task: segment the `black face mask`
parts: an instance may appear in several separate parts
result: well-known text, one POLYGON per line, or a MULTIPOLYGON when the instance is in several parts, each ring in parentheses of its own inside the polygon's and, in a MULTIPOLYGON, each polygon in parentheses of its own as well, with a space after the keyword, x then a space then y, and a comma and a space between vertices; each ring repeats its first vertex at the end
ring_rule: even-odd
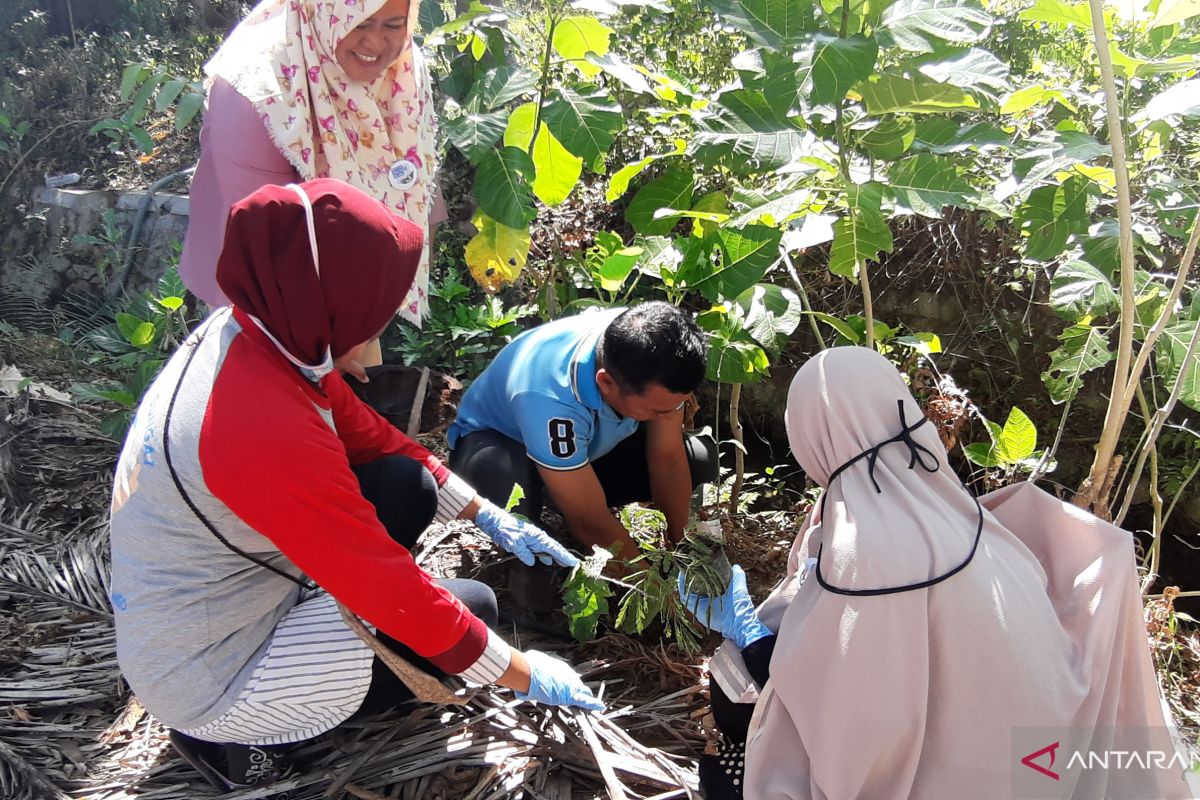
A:
MULTIPOLYGON (((900 433, 858 454, 834 470, 828 480, 826 490, 821 499, 821 517, 824 522, 824 506, 829 487, 840 474, 863 459, 867 460, 868 474, 877 493, 883 493, 873 474, 881 449, 894 443, 903 443, 909 450, 911 459, 907 469, 912 470, 918 464, 927 472, 937 472, 941 466, 935 454, 912 438, 911 433, 929 421, 924 417, 918 422, 910 426, 906 422, 903 400, 897 400, 899 418, 902 429, 900 433)), ((850 596, 874 596, 898 593, 927 588, 948 579, 962 570, 970 563, 976 552, 981 536, 984 518, 983 510, 978 499, 974 498, 978 512, 978 522, 973 545, 965 560, 960 564, 943 575, 923 581, 896 587, 872 589, 846 589, 833 586, 826 582, 821 571, 821 556, 823 545, 819 548, 816 559, 815 576, 820 586, 830 592, 850 596)))

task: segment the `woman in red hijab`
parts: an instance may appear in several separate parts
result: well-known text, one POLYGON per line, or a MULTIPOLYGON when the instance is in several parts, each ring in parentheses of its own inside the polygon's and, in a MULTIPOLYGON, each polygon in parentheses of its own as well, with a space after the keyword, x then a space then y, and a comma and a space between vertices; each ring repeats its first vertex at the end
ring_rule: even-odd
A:
POLYGON ((298 185, 263 187, 232 208, 217 271, 221 288, 233 303, 207 318, 167 363, 142 402, 117 466, 111 517, 113 561, 112 593, 119 665, 142 704, 169 727, 178 749, 216 785, 226 790, 276 777, 286 770, 285 746, 328 731, 365 706, 411 698, 340 618, 339 601, 376 628, 383 642, 434 674, 456 674, 475 683, 498 683, 535 702, 601 707, 570 666, 535 651, 515 651, 494 632, 497 605, 489 588, 474 581, 436 581, 417 566, 409 550, 431 520, 469 519, 521 560, 575 564, 575 558, 533 525, 521 522, 481 498, 420 445, 404 436, 356 398, 339 372, 363 377, 356 357, 392 318, 409 287, 422 250, 421 231, 365 193, 337 180, 321 179, 298 185))

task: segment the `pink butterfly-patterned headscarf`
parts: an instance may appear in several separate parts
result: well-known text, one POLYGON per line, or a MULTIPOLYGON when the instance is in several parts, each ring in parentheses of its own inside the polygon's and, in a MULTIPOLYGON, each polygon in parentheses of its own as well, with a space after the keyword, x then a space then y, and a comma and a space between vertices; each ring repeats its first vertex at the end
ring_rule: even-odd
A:
MULTIPOLYGON (((255 105, 274 143, 305 180, 326 177, 343 180, 366 191, 426 231, 431 210, 436 152, 436 117, 429 76, 421 52, 410 44, 390 67, 370 85, 350 80, 338 63, 334 51, 344 37, 383 6, 386 0, 262 0, 205 66, 209 78, 221 77, 255 105)), ((401 316, 417 325, 426 313, 430 249, 426 246, 412 286, 400 310, 401 316)), ((409 13, 410 42, 417 14, 409 13)))

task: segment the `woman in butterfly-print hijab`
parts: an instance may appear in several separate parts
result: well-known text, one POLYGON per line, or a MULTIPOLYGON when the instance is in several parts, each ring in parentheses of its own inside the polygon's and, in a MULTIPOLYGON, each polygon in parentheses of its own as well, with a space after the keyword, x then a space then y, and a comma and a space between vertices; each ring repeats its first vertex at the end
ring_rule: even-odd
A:
MULTIPOLYGON (((216 264, 229 207, 261 186, 330 176, 359 187, 428 233, 430 223, 436 223, 435 200, 436 117, 425 60, 412 41, 417 5, 409 0, 263 0, 231 34, 208 64, 208 100, 201 140, 201 156, 191 190, 191 222, 180 264, 181 277, 192 292, 212 307, 229 303, 216 281, 216 264)), ((427 310, 429 236, 410 291, 399 310, 403 318, 418 324, 427 310)))

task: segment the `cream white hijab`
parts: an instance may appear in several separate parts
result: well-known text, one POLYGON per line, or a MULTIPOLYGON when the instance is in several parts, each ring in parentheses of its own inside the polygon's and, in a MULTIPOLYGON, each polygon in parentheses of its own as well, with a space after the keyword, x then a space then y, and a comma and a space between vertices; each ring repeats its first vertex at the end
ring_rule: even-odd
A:
POLYGON ((745 796, 754 800, 930 798, 1177 798, 1190 797, 1177 773, 1067 770, 1068 749, 1107 748, 1130 739, 1113 739, 1106 726, 1159 726, 1137 743, 1170 749, 1146 641, 1130 535, 1025 483, 973 501, 950 469, 932 424, 912 429, 911 441, 928 453, 923 469, 902 440, 881 448, 873 471, 864 458, 828 482, 838 466, 902 431, 896 402, 901 400, 909 426, 922 419, 921 411, 895 369, 871 349, 835 347, 814 357, 799 371, 789 390, 786 423, 793 452, 806 472, 827 490, 794 545, 787 576, 759 611, 765 623, 779 634, 769 681, 758 700, 747 746, 745 796), (937 579, 968 559, 983 511, 978 549, 963 570, 927 588, 872 596, 842 595, 804 577, 804 563, 820 553, 821 575, 830 587, 852 591, 889 588, 937 579), (1060 747, 1033 760, 1059 775, 1055 780, 1019 760, 1055 740, 1060 747))

